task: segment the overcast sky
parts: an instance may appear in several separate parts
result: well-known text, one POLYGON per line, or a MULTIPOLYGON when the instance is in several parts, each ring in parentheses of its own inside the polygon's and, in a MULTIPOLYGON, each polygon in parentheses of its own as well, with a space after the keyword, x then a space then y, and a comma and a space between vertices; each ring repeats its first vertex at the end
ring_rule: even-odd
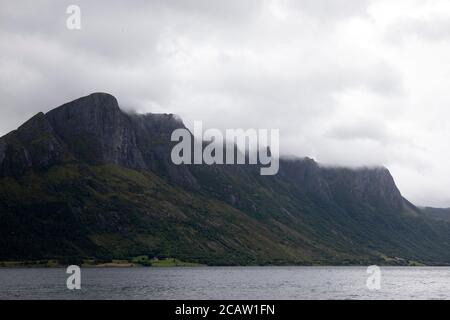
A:
POLYGON ((203 120, 206 127, 227 128, 280 128, 281 153, 312 157, 323 164, 352 166, 383 165, 389 168, 404 196, 418 205, 450 206, 450 1, 378 0, 290 0, 268 1, 235 0, 169 1, 11 1, 0 0, 0 135, 7 133, 39 111, 47 111, 63 103, 96 91, 108 92, 116 96, 122 107, 140 112, 164 112, 179 114, 188 126, 195 120, 203 120), (81 7, 81 30, 68 30, 66 9, 71 3, 81 7))

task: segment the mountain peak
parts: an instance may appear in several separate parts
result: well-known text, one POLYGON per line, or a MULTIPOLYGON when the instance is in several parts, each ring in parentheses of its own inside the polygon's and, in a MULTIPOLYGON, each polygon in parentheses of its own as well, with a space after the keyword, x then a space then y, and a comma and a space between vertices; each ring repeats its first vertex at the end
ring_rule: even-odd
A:
POLYGON ((81 99, 85 98, 89 99, 93 102, 95 106, 107 106, 118 107, 118 102, 116 98, 112 95, 108 93, 100 92, 95 92, 85 97, 79 98, 81 99))
POLYGON ((52 115, 60 113, 65 113, 82 112, 88 110, 92 111, 96 109, 106 111, 114 111, 116 112, 120 110, 117 99, 110 94, 97 92, 74 100, 70 102, 64 104, 54 109, 47 113, 47 115, 52 115))

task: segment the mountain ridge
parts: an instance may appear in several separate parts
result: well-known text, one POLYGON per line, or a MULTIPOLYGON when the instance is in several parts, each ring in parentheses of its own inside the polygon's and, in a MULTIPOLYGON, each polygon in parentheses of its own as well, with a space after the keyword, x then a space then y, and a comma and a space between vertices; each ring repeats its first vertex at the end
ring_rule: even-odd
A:
POLYGON ((450 228, 445 224, 437 224, 402 196, 388 170, 382 167, 353 169, 323 167, 311 159, 280 159, 280 172, 272 177, 260 176, 256 167, 249 165, 175 165, 170 162, 171 131, 185 126, 172 114, 130 114, 122 111, 115 97, 105 93, 95 93, 65 104, 46 113, 38 113, 16 130, 0 138, 0 232, 4 235, 0 241, 0 259, 12 259, 82 257, 131 257, 140 254, 170 256, 189 261, 211 264, 356 264, 372 262, 390 264, 424 263, 429 264, 450 264, 450 228))

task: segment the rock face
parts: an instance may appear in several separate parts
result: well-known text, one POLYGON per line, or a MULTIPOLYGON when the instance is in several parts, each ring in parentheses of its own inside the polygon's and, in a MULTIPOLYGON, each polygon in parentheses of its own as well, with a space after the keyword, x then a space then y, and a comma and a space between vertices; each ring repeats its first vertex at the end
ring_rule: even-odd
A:
POLYGON ((172 165, 169 158, 171 148, 170 137, 173 130, 185 126, 171 114, 148 114, 144 115, 128 114, 121 110, 115 97, 106 93, 95 93, 65 104, 45 114, 40 113, 31 119, 16 131, 0 139, 0 175, 19 174, 28 169, 37 168, 43 168, 60 162, 63 158, 79 160, 94 165, 106 164, 110 163, 134 169, 143 170, 149 169, 170 177, 174 180, 195 187, 196 181, 185 168, 172 165))
POLYGON ((141 115, 131 114, 129 117, 136 133, 136 141, 147 168, 161 176, 170 179, 170 181, 175 182, 192 189, 198 189, 198 183, 186 166, 179 166, 172 164, 170 157, 171 151, 174 144, 171 141, 171 135, 174 130, 180 128, 185 128, 184 124, 172 114, 149 114, 141 115))
POLYGON ((15 131, 0 139, 0 174, 4 175, 13 174, 18 175, 29 169, 36 168, 45 168, 60 162, 64 153, 64 148, 61 142, 55 135, 52 127, 43 113, 39 113, 24 124, 15 131))
POLYGON ((385 207, 400 211, 404 209, 404 200, 393 179, 389 171, 386 168, 379 167, 375 168, 361 168, 352 170, 343 168, 327 168, 323 169, 325 179, 334 191, 334 198, 337 199, 341 198, 352 199, 353 201, 371 203, 384 206, 385 207))
POLYGON ((130 118, 120 110, 116 99, 111 95, 103 93, 96 93, 61 106, 51 111, 45 116, 48 120, 57 135, 68 147, 70 151, 76 158, 92 164, 112 163, 138 169, 145 169, 146 167, 143 157, 137 145, 136 134, 133 128, 130 118))
POLYGON ((387 168, 364 168, 356 169, 323 167, 311 159, 281 159, 279 173, 274 176, 260 176, 256 166, 214 165, 173 165, 169 159, 173 143, 169 140, 173 130, 185 127, 173 114, 136 115, 123 112, 114 97, 105 93, 95 93, 63 105, 45 114, 39 113, 16 130, 0 139, 0 259, 87 257, 104 257, 127 258, 138 255, 163 255, 210 264, 297 264, 326 263, 330 264, 407 263, 414 261, 432 264, 450 264, 450 224, 429 218, 403 198, 387 168))
POLYGON ((282 160, 281 163, 280 177, 293 183, 304 193, 323 201, 333 201, 337 202, 348 201, 353 201, 361 203, 370 203, 378 206, 382 206, 399 211, 403 210, 405 206, 405 202, 392 177, 388 169, 382 167, 364 168, 357 168, 353 169, 336 167, 322 167, 312 159, 308 158, 300 159, 282 160))

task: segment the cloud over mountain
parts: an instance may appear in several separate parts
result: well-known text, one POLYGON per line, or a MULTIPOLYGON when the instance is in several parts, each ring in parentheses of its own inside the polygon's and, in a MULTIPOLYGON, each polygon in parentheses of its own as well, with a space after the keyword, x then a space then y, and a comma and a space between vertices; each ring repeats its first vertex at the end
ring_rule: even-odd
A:
POLYGON ((189 127, 193 120, 203 120, 207 126, 222 128, 280 128, 283 153, 310 156, 325 164, 362 165, 386 165, 392 171, 405 195, 415 203, 442 206, 449 206, 450 170, 447 165, 450 155, 446 147, 450 133, 447 125, 449 97, 448 92, 450 48, 447 20, 450 16, 450 5, 444 1, 288 1, 224 1, 219 2, 203 1, 111 1, 106 2, 78 1, 82 14, 82 30, 72 31, 65 29, 66 4, 56 1, 2 1, 0 5, 0 102, 1 106, 0 133, 4 134, 37 112, 94 91, 105 91, 121 97, 122 105, 139 111, 179 113, 189 127))

